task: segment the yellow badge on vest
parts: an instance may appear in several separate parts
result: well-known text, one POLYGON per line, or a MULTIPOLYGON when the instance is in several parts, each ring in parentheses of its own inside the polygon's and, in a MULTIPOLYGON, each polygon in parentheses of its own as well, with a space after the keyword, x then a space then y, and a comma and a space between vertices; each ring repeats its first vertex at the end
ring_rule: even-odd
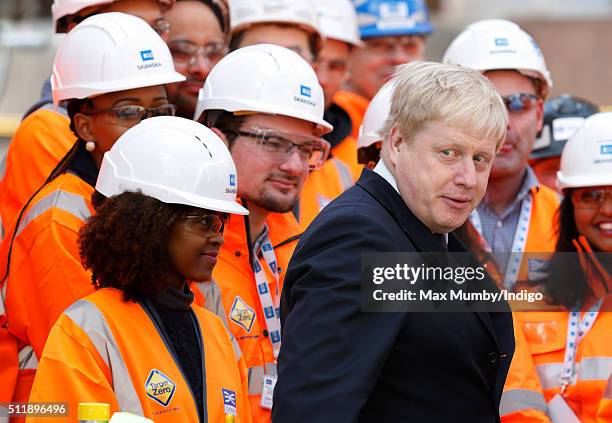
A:
POLYGON ((168 377, 158 370, 152 369, 145 384, 145 388, 147 393, 147 396, 163 406, 166 407, 171 401, 176 389, 175 383, 168 377))
POLYGON ((254 321, 255 321, 256 314, 254 310, 246 304, 246 303, 240 296, 236 296, 232 305, 229 315, 230 320, 246 330, 248 332, 250 332, 254 321))

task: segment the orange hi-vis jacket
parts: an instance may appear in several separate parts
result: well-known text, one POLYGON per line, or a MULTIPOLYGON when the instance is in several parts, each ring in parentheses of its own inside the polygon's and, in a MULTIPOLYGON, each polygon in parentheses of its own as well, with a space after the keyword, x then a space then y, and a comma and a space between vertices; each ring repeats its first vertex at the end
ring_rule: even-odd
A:
POLYGON ((10 224, 33 193, 42 186, 51 172, 74 144, 76 138, 70 129, 68 117, 52 110, 41 108, 31 114, 22 121, 12 138, 5 159, 4 168, 0 173, 0 218, 2 222, 2 229, 6 232, 10 224))
MULTIPOLYGON (((588 423, 611 421, 612 411, 606 404, 605 395, 606 389, 612 389, 608 382, 612 375, 612 343, 610 339, 612 331, 612 313, 601 311, 591 328, 578 344, 575 359, 574 376, 563 394, 563 398, 581 422, 588 423)), ((525 312, 515 313, 516 321, 524 333, 524 340, 517 339, 517 349, 521 341, 527 345, 530 355, 514 357, 508 378, 527 379, 537 377, 541 386, 540 395, 548 404, 555 395, 560 394, 562 385, 561 377, 563 370, 566 351, 567 333, 570 313, 566 310, 551 312, 525 312)), ((546 418, 534 419, 535 409, 541 409, 541 400, 536 407, 526 395, 522 401, 516 401, 513 419, 509 420, 501 419, 505 422, 549 422, 546 418)), ((612 297, 607 297, 600 309, 609 310, 612 305, 612 297)), ((530 390, 535 391, 532 383, 530 390)))
MULTIPOLYGON (((156 422, 199 422, 197 406, 187 380, 159 328, 141 304, 122 300, 122 291, 112 288, 104 288, 71 305, 61 316, 51 331, 41 359, 30 398, 30 402, 68 402, 69 415, 61 420, 75 423, 78 402, 100 402, 110 404, 111 412, 126 411, 149 418, 156 422)), ((191 310, 196 317, 202 349, 204 384, 204 414, 209 422, 225 422, 228 414, 234 415, 234 422, 251 422, 248 401, 247 372, 239 350, 234 348, 233 342, 220 319, 201 307, 192 305, 191 310)), ((45 422, 50 419, 45 416, 39 420, 45 422)), ((27 421, 39 421, 34 417, 27 421)))
POLYGON ((543 393, 540 380, 534 366, 530 350, 520 321, 517 320, 517 313, 513 313, 513 323, 515 338, 515 350, 505 384, 500 404, 500 415, 502 423, 550 423, 547 403, 543 393))
POLYGON ((359 135, 359 129, 362 123, 365 113, 370 101, 366 98, 358 94, 348 91, 338 91, 334 97, 334 102, 348 113, 351 119, 352 125, 352 130, 351 134, 354 140, 357 140, 359 135))
POLYGON ((307 227, 323 208, 343 192, 354 184, 354 180, 349 168, 342 162, 336 158, 332 157, 326 161, 322 168, 312 171, 308 176, 301 191, 299 205, 299 213, 298 215, 300 223, 303 227, 307 227))
MULTIPOLYGON (((526 281, 533 278, 534 269, 541 270, 541 266, 536 266, 538 261, 544 261, 550 258, 555 249, 557 238, 554 228, 555 214, 559 206, 559 198, 555 192, 546 186, 541 185, 531 189, 532 205, 527 236, 525 242, 524 253, 519 269, 517 281, 526 281)), ((489 249, 486 240, 476 232, 468 220, 469 230, 470 236, 478 236, 477 240, 470 240, 468 244, 476 247, 469 248, 475 251, 477 255, 483 251, 489 249)), ((496 263, 489 261, 481 253, 479 259, 487 262, 487 269, 491 275, 501 287, 503 277, 497 268, 496 263)), ((524 288, 523 284, 517 283, 510 289, 514 291, 524 288)))
MULTIPOLYGON (((218 260, 213 272, 213 277, 220 289, 224 308, 227 313, 228 324, 242 352, 248 371, 250 403, 253 421, 258 423, 271 421, 271 414, 269 409, 264 408, 260 405, 264 376, 276 376, 277 372, 273 349, 269 336, 257 289, 255 277, 250 262, 250 255, 245 222, 245 218, 233 216, 224 235, 224 243, 219 253, 218 260)), ((267 219, 270 240, 272 244, 278 265, 279 286, 277 288, 275 279, 269 272, 267 266, 263 265, 268 283, 270 293, 280 293, 289 260, 297 244, 302 229, 291 213, 271 213, 267 219)))
MULTIPOLYGON (((13 400, 27 400, 38 362, 51 327, 64 310, 75 301, 94 291, 90 273, 84 270, 80 262, 77 243, 78 231, 83 222, 94 211, 89 198, 95 189, 73 173, 64 173, 48 184, 36 195, 24 213, 18 227, 15 227, 15 218, 0 249, 0 268, 4 274, 7 264, 8 249, 13 232, 17 231, 12 246, 9 275, 2 288, 5 293, 6 320, 5 331, 0 338, 0 351, 19 351, 18 378, 14 379, 16 369, 3 373, 8 379, 0 381, 2 388, 2 397, 12 396, 13 400)), ((15 364, 14 358, 6 362, 15 364)))
POLYGON ((355 181, 359 179, 364 166, 357 161, 357 140, 359 136, 359 130, 363 120, 364 115, 369 104, 369 100, 357 94, 347 91, 339 91, 334 97, 334 103, 346 112, 347 112, 351 120, 352 128, 351 135, 347 137, 334 147, 331 152, 332 156, 337 158, 349 167, 355 181))

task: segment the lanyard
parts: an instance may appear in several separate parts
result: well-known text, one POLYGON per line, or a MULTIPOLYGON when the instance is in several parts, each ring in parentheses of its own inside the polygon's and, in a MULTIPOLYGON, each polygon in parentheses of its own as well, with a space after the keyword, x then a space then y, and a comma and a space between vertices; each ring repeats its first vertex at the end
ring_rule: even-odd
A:
POLYGON ((561 394, 563 394, 573 378, 574 372, 576 354, 578 346, 581 341, 592 327, 598 315, 603 300, 600 300, 589 309, 580 320, 580 311, 570 312, 569 316, 565 354, 563 370, 560 378, 561 386, 561 394))
MULTIPOLYGON (((525 249, 529 229, 533 199, 530 192, 522 201, 520 214, 512 245, 510 259, 508 262, 503 283, 505 288, 510 288, 517 281, 521 264, 522 254, 525 249)), ((492 251, 483 235, 481 218, 475 208, 470 216, 472 224, 476 230, 481 236, 488 250, 492 251)))
POLYGON ((273 247, 266 231, 261 247, 262 255, 270 271, 276 280, 276 291, 273 299, 265 273, 259 260, 256 250, 253 255, 253 268, 258 294, 263 311, 267 328, 272 345, 275 359, 278 357, 281 343, 281 335, 279 301, 279 279, 277 262, 273 247))

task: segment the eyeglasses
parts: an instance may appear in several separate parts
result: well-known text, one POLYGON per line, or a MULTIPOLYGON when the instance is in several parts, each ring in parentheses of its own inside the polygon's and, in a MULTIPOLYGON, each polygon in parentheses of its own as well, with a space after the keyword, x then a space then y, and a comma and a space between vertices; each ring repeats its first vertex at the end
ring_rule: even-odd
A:
POLYGON ((158 18, 152 23, 150 25, 160 37, 165 38, 170 32, 171 26, 170 22, 169 22, 163 18, 158 18))
POLYGON ((533 109, 536 106, 538 98, 535 94, 523 93, 516 93, 508 96, 502 97, 502 99, 507 108, 508 112, 521 112, 533 109))
POLYGON ((229 132, 239 136, 246 137, 252 140, 258 151, 264 154, 272 160, 279 164, 287 161, 293 152, 297 150, 302 161, 307 162, 310 170, 318 169, 323 165, 329 154, 330 144, 326 141, 320 138, 313 136, 307 136, 294 134, 282 131, 253 127, 250 131, 240 130, 229 132))
POLYGON ((199 47, 195 44, 191 42, 182 40, 178 41, 170 41, 168 44, 174 61, 177 66, 191 66, 195 64, 198 56, 202 56, 207 63, 207 66, 213 67, 218 62, 227 54, 228 50, 227 46, 223 43, 212 43, 199 47))
POLYGON ((575 208, 580 209, 598 209, 604 202, 608 194, 612 199, 612 188, 581 188, 579 189, 575 189, 572 193, 572 202, 575 208))
POLYGON ((408 35, 404 36, 383 38, 376 38, 365 40, 365 46, 369 51, 384 55, 389 55, 398 48, 405 55, 414 56, 418 54, 422 54, 424 46, 424 37, 413 35, 408 35))
POLYGON ((336 59, 334 60, 326 60, 328 61, 321 60, 317 60, 313 65, 315 72, 319 72, 324 69, 331 77, 338 79, 342 79, 346 75, 347 69, 347 62, 344 60, 336 59))
POLYGON ((186 221, 186 229, 191 232, 207 238, 211 238, 223 233, 225 228, 228 224, 230 218, 229 214, 201 214, 197 215, 187 215, 182 217, 181 219, 186 221))
POLYGON ((148 108, 138 105, 124 105, 90 112, 89 115, 101 114, 104 113, 107 118, 105 121, 110 124, 127 127, 131 127, 134 126, 144 119, 159 116, 174 116, 177 108, 174 104, 166 104, 155 108, 148 108))

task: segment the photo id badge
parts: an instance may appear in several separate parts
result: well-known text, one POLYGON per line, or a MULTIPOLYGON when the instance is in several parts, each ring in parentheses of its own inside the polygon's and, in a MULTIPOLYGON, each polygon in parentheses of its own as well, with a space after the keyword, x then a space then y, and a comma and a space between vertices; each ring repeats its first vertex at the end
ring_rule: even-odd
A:
POLYGON ((272 409, 273 401, 273 394, 275 385, 277 380, 277 376, 264 376, 263 381, 263 385, 261 399, 261 404, 260 402, 261 408, 272 409))

